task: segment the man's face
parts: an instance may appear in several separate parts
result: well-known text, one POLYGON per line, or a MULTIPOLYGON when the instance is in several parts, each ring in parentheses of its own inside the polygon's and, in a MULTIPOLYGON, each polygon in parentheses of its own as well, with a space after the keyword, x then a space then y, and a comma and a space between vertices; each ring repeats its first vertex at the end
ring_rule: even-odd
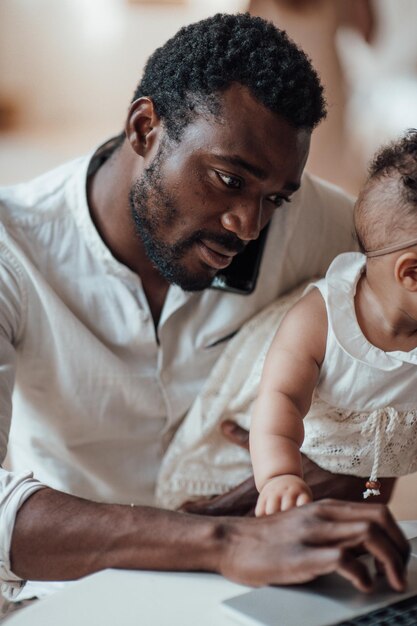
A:
POLYGON ((255 100, 244 87, 234 86, 226 91, 222 98, 222 111, 219 117, 198 115, 184 130, 179 143, 169 142, 165 133, 157 154, 134 183, 130 192, 130 204, 136 230, 148 257, 167 281, 190 291, 206 289, 218 271, 227 267, 250 240, 257 238, 274 213, 298 187, 309 149, 310 132, 295 129, 255 100))

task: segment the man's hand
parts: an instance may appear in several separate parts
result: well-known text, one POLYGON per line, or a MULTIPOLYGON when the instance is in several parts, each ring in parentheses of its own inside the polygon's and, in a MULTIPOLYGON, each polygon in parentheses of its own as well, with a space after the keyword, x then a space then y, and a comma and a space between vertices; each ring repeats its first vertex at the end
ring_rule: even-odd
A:
POLYGON ((228 524, 225 522, 225 536, 231 546, 222 559, 221 574, 238 582, 256 586, 268 584, 294 584, 306 582, 326 573, 336 572, 348 580, 359 590, 367 592, 372 590, 373 582, 367 565, 354 557, 357 551, 364 551, 374 557, 380 571, 384 571, 391 588, 400 591, 405 587, 405 570, 409 552, 409 545, 386 507, 381 505, 367 505, 329 500, 324 500, 282 513, 255 519, 242 519, 230 518, 230 538, 228 534, 228 524))
MULTIPOLYGON (((373 582, 367 565, 355 557, 359 553, 367 553, 374 558, 378 572, 384 572, 391 587, 399 591, 404 590, 406 566, 409 554, 409 545, 386 507, 379 504, 365 504, 362 499, 363 479, 344 475, 334 475, 321 469, 304 456, 304 477, 312 491, 314 498, 321 500, 302 507, 256 519, 230 517, 218 520, 222 528, 216 534, 226 542, 220 567, 215 570, 236 582, 256 586, 271 584, 296 584, 310 581, 318 576, 332 572, 336 572, 348 580, 360 591, 368 592, 372 590, 373 582), (322 499, 331 494, 335 497, 356 499, 361 503, 322 499)), ((258 494, 252 477, 224 495, 188 504, 185 508, 189 512, 214 516, 253 514, 258 494)), ((248 448, 248 432, 229 420, 221 425, 223 433, 232 443, 248 448)), ((385 479, 380 501, 388 501, 396 479, 385 479)))
POLYGON ((260 492, 255 511, 255 515, 259 517, 272 514, 280 511, 283 512, 295 507, 301 506, 312 501, 312 496, 311 491, 303 479, 298 476, 290 474, 276 476, 267 481, 260 492))
MULTIPOLYGON (((363 492, 365 479, 346 475, 335 475, 322 469, 303 455, 303 471, 304 479, 311 489, 314 500, 320 500, 324 498, 334 498, 359 502, 363 502, 363 492)), ((253 515, 258 497, 258 493, 252 476, 226 494, 220 495, 209 499, 205 498, 192 502, 187 502, 182 506, 182 510, 192 513, 215 516, 220 515, 253 515)), ((231 442, 249 450, 249 433, 232 420, 225 420, 220 426, 225 437, 231 442)), ((382 482, 381 495, 373 498, 372 503, 387 503, 391 497, 395 482, 395 478, 385 478, 382 482)))

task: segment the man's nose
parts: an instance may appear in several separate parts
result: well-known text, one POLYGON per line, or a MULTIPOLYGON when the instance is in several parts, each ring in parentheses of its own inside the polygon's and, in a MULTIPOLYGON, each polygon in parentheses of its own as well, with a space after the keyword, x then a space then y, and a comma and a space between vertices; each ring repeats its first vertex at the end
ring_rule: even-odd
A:
POLYGON ((247 241, 257 239, 260 233, 262 226, 262 210, 261 203, 253 203, 252 205, 246 204, 241 204, 230 208, 221 216, 221 222, 223 227, 237 236, 241 241, 247 241))

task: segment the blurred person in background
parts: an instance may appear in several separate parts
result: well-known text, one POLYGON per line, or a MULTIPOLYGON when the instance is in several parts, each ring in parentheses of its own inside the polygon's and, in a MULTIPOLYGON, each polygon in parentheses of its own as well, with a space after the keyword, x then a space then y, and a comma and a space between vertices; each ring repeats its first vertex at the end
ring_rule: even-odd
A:
POLYGON ((342 0, 250 0, 249 12, 271 20, 286 31, 309 55, 325 86, 328 109, 328 117, 314 135, 307 169, 355 194, 357 193, 366 176, 366 163, 381 144, 398 137, 408 128, 417 126, 417 41, 415 35, 415 25, 417 18, 417 4, 412 0, 353 0, 349 2, 342 0))

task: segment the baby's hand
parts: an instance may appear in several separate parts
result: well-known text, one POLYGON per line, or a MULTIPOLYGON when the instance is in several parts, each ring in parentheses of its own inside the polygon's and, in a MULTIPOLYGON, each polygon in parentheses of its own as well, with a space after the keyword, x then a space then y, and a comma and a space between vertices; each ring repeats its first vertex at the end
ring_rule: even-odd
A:
POLYGON ((279 511, 285 511, 297 506, 301 506, 313 500, 310 488, 299 476, 288 474, 272 478, 265 484, 260 493, 255 510, 255 515, 260 516, 269 515, 279 511))

